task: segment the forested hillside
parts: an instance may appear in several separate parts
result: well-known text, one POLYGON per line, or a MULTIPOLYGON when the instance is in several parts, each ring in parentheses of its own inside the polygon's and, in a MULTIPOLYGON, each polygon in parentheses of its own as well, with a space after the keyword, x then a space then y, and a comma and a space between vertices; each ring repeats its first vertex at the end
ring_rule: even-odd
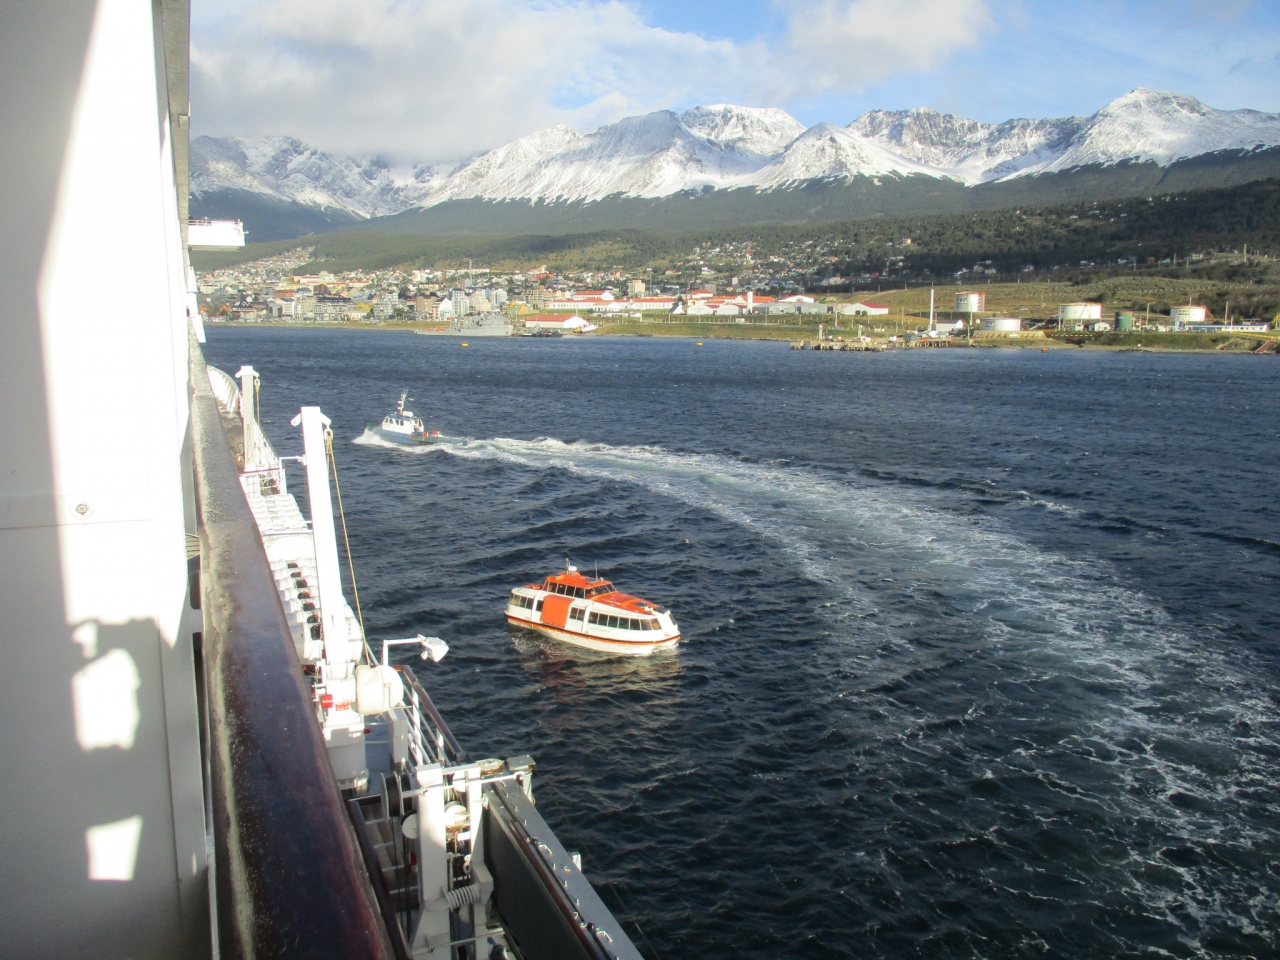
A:
MULTIPOLYGON (((565 235, 432 237, 344 230, 306 239, 317 261, 330 270, 397 266, 436 267, 473 261, 495 269, 525 269, 545 265, 553 269, 653 270, 657 276, 695 260, 717 273, 826 276, 883 270, 888 264, 894 274, 917 277, 943 275, 987 260, 1000 275, 1024 269, 1079 268, 1082 262, 1097 265, 1133 257, 1140 266, 1202 251, 1249 248, 1260 254, 1280 254, 1280 178, 1219 189, 1204 189, 1147 197, 931 216, 889 217, 797 226, 771 225, 667 234, 614 230, 565 235)), ((221 266, 300 246, 297 240, 251 245, 239 253, 195 254, 198 267, 221 266)))

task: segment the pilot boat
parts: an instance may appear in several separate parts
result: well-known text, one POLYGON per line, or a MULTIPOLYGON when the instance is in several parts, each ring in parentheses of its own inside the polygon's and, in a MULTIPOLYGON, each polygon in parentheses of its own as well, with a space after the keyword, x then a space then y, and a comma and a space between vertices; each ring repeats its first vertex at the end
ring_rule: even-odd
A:
POLYGON ((422 420, 415 416, 413 412, 405 409, 405 405, 408 399, 406 391, 402 391, 395 410, 384 418, 378 427, 370 428, 372 432, 382 439, 395 443, 406 444, 461 443, 461 439, 441 435, 439 430, 427 431, 422 420))
POLYGON ((509 624, 534 630, 551 638, 594 650, 640 656, 648 655, 659 649, 674 647, 680 640, 679 628, 668 608, 621 592, 609 581, 582 575, 574 566, 566 564, 566 571, 548 577, 542 582, 514 589, 507 600, 506 615, 509 624))

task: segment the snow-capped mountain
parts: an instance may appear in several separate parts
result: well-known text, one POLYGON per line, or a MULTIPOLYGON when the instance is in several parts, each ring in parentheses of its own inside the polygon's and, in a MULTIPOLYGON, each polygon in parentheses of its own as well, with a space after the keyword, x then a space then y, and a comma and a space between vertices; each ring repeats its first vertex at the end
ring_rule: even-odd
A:
POLYGON ((215 190, 241 190, 320 208, 335 208, 362 218, 381 216, 399 212, 430 196, 453 167, 422 166, 412 169, 396 169, 378 159, 354 159, 325 153, 292 137, 234 138, 205 137, 193 139, 190 150, 189 174, 191 195, 198 197, 215 190))
POLYGON ((583 137, 562 126, 539 132, 485 154, 461 166, 422 205, 434 205, 451 199, 478 198, 493 199, 598 200, 617 194, 639 197, 660 197, 710 186, 719 188, 743 185, 744 179, 772 162, 805 128, 785 111, 721 105, 695 108, 682 114, 664 111, 624 119, 583 137))
POLYGON ((719 105, 626 118, 583 136, 561 125, 537 132, 463 163, 393 169, 383 161, 337 157, 285 136, 257 140, 197 138, 191 148, 191 186, 193 197, 220 190, 242 190, 317 207, 340 209, 358 217, 375 217, 462 199, 593 202, 610 197, 660 198, 705 188, 771 190, 812 182, 841 183, 862 179, 926 177, 972 186, 1090 166, 1111 166, 1125 161, 1152 162, 1164 168, 1178 161, 1220 151, 1246 151, 1280 146, 1280 116, 1251 110, 1217 111, 1190 97, 1140 88, 1117 99, 1092 116, 982 123, 923 108, 900 111, 870 111, 843 128, 823 123, 807 129, 783 110, 719 105))
POLYGON ((1088 121, 1080 117, 1038 120, 1014 119, 998 124, 986 124, 924 108, 899 111, 871 110, 845 128, 850 132, 878 143, 887 149, 970 185, 1019 174, 1028 168, 1059 158, 1088 121))
POLYGON ((1116 99, 1090 118, 1060 157, 1043 167, 1045 172, 1092 164, 1109 165, 1126 160, 1153 161, 1162 167, 1178 161, 1219 151, 1268 148, 1280 145, 1280 115, 1245 109, 1230 111, 1214 109, 1191 97, 1143 89, 1139 89, 1116 99))
POLYGON ((741 184, 767 189, 810 180, 850 180, 856 176, 877 177, 888 175, 899 176, 917 174, 938 176, 937 170, 851 131, 823 122, 801 133, 784 150, 741 184))
POLYGON ((984 124, 921 108, 897 112, 871 111, 856 120, 846 129, 883 144, 886 148, 936 168, 943 175, 971 184, 1093 165, 1109 166, 1124 161, 1153 162, 1166 167, 1177 161, 1223 150, 1246 150, 1280 146, 1280 116, 1251 110, 1224 111, 1211 108, 1191 97, 1140 88, 1113 101, 1093 116, 1035 120, 1016 119, 999 124, 984 124))
POLYGON ((1093 165, 1151 161, 1162 166, 1206 153, 1280 146, 1280 116, 1250 110, 1218 111, 1189 97, 1142 89, 1116 99, 1090 118, 1016 119, 991 125, 926 109, 868 112, 842 129, 823 122, 807 130, 786 112, 719 105, 676 114, 666 111, 623 120, 581 138, 562 128, 537 134, 464 164, 419 203, 425 208, 452 199, 597 201, 609 196, 660 197, 705 187, 772 189, 809 181, 846 182, 855 178, 918 175, 956 181, 966 186, 1093 165))

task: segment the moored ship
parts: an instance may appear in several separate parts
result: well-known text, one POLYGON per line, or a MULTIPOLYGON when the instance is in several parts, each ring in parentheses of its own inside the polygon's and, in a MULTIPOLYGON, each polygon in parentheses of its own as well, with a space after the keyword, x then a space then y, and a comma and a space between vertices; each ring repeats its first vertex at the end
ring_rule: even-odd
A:
POLYGON ((679 628, 667 608, 617 590, 611 581, 583 576, 574 566, 566 564, 566 571, 548 577, 542 582, 514 589, 507 600, 506 615, 509 624, 533 630, 551 638, 598 651, 643 656, 677 645, 680 639, 679 628))

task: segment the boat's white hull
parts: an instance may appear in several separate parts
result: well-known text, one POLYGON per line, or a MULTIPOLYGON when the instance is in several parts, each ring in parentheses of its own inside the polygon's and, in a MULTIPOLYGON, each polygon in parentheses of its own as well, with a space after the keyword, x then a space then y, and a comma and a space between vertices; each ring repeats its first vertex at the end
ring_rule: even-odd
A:
POLYGON ((408 434, 385 430, 381 427, 369 427, 368 429, 378 437, 389 442, 409 446, 415 446, 436 444, 455 445, 466 445, 466 440, 462 438, 428 434, 408 434))
POLYGON ((525 619, 508 612, 506 616, 509 624, 533 630, 555 640, 597 651, 635 656, 648 656, 658 650, 674 648, 680 641, 679 635, 648 641, 615 640, 586 634, 525 619))

